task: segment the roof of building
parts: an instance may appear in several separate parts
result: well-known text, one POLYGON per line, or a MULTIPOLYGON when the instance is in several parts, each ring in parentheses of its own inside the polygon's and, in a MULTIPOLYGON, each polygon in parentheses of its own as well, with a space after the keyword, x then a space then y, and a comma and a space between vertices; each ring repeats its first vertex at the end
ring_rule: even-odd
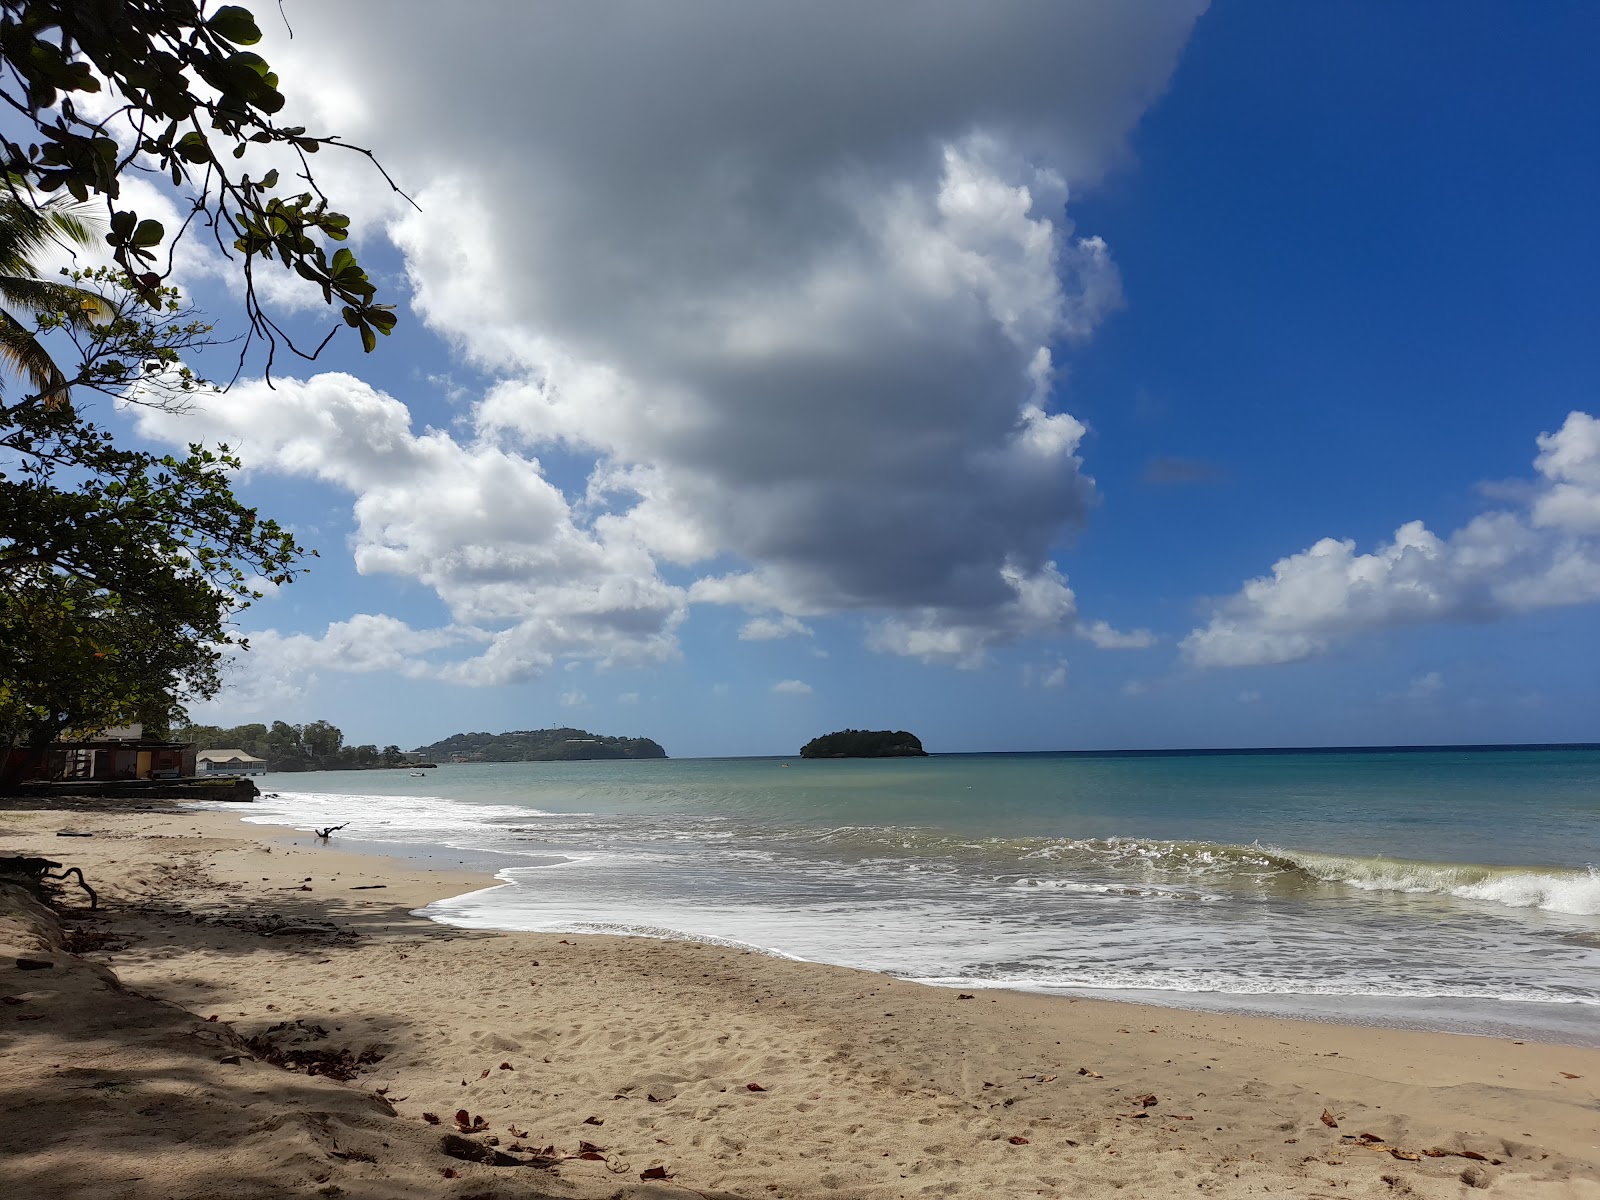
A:
POLYGON ((264 763, 266 760, 250 755, 241 749, 233 748, 202 750, 197 756, 197 761, 217 762, 264 763))

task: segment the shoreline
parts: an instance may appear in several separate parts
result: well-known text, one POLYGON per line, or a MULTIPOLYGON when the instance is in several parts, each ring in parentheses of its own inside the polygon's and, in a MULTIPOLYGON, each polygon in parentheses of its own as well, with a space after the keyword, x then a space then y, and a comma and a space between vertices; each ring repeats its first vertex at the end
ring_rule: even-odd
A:
MULTIPOLYGON (((1581 1002, 1521 1001, 1526 1024, 1517 1024, 1510 1009, 1498 1015, 1481 1011, 1490 1000, 1450 995, 1401 995, 1338 993, 1196 991, 1137 988, 1041 986, 953 977, 936 979, 892 972, 866 963, 847 964, 892 978, 929 986, 987 991, 998 990, 1063 1000, 1086 1000, 1223 1016, 1260 1017, 1316 1023, 1529 1041, 1600 1049, 1600 1010, 1581 1002)), ((550 866, 547 855, 486 848, 464 849, 447 843, 349 839, 342 836, 336 841, 344 851, 414 862, 436 862, 489 872, 497 877, 476 892, 519 887, 524 881, 499 879, 498 873, 509 869, 550 866)), ((720 935, 678 930, 651 932, 633 928, 613 931, 616 936, 639 936, 708 944, 725 944, 796 961, 840 966, 823 957, 810 957, 782 948, 720 935)), ((506 933, 549 932, 586 937, 596 932, 581 923, 538 930, 434 913, 428 919, 457 928, 506 933)), ((295 830, 275 816, 252 818, 241 812, 240 820, 253 828, 295 830)), ((199 811, 231 814, 239 810, 208 808, 199 811)), ((439 897, 441 903, 468 897, 439 897)))
POLYGON ((0 832, 11 849, 80 864, 105 897, 105 915, 68 924, 98 936, 59 971, 20 972, 0 958, 0 993, 23 997, 2 1012, 14 1045, 0 1061, 0 1147, 37 1197, 76 1196, 163 1163, 158 1182, 111 1187, 108 1196, 208 1196, 219 1164, 194 1146, 211 1133, 261 1160, 221 1167, 242 1195, 452 1196, 897 1196, 965 1194, 1212 1195, 1468 1196, 1487 1186, 1507 1196, 1600 1198, 1599 1049, 999 991, 971 993, 701 943, 615 936, 466 931, 415 914, 430 901, 496 884, 491 876, 382 853, 345 852, 279 826, 243 825, 237 812, 0 811, 0 832), (185 1090, 217 1095, 172 1126, 182 1102, 135 1072, 66 1093, 72 1116, 47 1101, 74 1072, 82 1080, 133 1054, 142 1017, 91 1036, 43 993, 80 974, 103 992, 107 967, 167 1022, 187 1021, 199 1036, 288 1051, 332 1047, 380 1055, 344 1083, 282 1070, 251 1051, 219 1055, 209 1044, 183 1061, 185 1090), (493 1167, 441 1155, 441 1132, 459 1107, 489 1125, 472 1139, 578 1155, 584 1141, 604 1149, 545 1169, 493 1167), (80 1155, 85 1136, 99 1146, 144 1145, 141 1157, 80 1155), (287 1113, 305 1135, 259 1130, 287 1113), (658 1165, 673 1181, 638 1180, 658 1165), (58 840, 60 828, 95 836, 58 840))

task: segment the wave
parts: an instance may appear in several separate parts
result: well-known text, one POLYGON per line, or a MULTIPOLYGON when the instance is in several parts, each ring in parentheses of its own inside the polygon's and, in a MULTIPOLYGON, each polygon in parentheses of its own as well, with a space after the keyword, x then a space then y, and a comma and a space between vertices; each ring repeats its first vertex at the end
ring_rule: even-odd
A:
MULTIPOLYGON (((1144 838, 976 837, 916 826, 845 826, 750 829, 685 825, 681 819, 663 824, 633 818, 628 836, 637 840, 700 843, 727 855, 789 858, 783 847, 803 848, 802 859, 820 850, 830 859, 842 855, 855 870, 883 867, 899 870, 980 865, 1011 886, 1210 902, 1242 887, 1258 894, 1315 885, 1424 895, 1574 916, 1600 916, 1600 869, 1439 862, 1295 850, 1274 846, 1144 838)), ((435 841, 454 846, 514 853, 514 839, 530 827, 542 841, 557 835, 582 843, 592 814, 544 811, 530 806, 464 801, 437 795, 365 795, 288 791, 264 794, 244 820, 307 829, 349 821, 346 835, 386 841, 435 841)))
POLYGON ((1181 876, 1242 877, 1265 885, 1286 877, 1365 890, 1437 895, 1571 915, 1600 915, 1600 871, 1593 867, 1573 868, 1444 863, 1374 856, 1326 854, 1259 845, 1236 845, 1129 838, 1060 841, 1036 847, 1020 856, 1026 859, 1070 859, 1080 856, 1121 867, 1138 866, 1181 876))
POLYGON ((1277 851, 1294 868, 1309 878, 1365 890, 1447 895, 1458 899, 1482 901, 1513 908, 1531 908, 1571 915, 1600 915, 1600 870, 1520 867, 1471 864, 1445 864, 1395 859, 1342 856, 1277 851))
POLYGON ((919 830, 842 827, 811 835, 816 841, 860 852, 874 849, 900 855, 982 859, 1006 870, 1018 864, 1030 869, 1012 879, 1014 886, 1104 892, 1206 900, 1219 898, 1208 893, 1172 888, 1174 878, 1271 890, 1294 884, 1335 885, 1363 890, 1436 895, 1577 916, 1600 916, 1600 869, 1448 863, 1374 856, 1328 854, 1259 844, 1248 845, 1125 837, 1091 839, 1031 838, 965 838, 919 830), (1120 881, 1135 873, 1141 886, 1072 879, 1078 868, 1109 871, 1120 881), (1036 872, 1046 862, 1067 876, 1053 879, 1036 872))

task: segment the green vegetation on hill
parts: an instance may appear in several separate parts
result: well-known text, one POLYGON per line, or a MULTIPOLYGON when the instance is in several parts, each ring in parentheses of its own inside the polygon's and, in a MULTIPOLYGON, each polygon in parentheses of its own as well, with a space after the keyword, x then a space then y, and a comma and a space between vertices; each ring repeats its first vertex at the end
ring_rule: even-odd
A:
POLYGON ((605 736, 574 728, 559 728, 501 733, 460 733, 417 749, 414 753, 442 762, 456 760, 495 762, 588 760, 593 759, 662 759, 667 757, 663 748, 651 739, 605 736))
POLYGON ((200 725, 179 726, 170 732, 174 740, 195 742, 198 750, 237 749, 266 760, 270 771, 334 770, 408 766, 414 761, 394 744, 380 749, 372 744, 352 746, 344 744, 342 731, 324 719, 299 726, 276 720, 270 724, 254 723, 228 728, 200 725))
POLYGON ((906 731, 871 731, 847 729, 818 737, 807 743, 800 751, 802 758, 859 758, 927 756, 918 737, 906 731))

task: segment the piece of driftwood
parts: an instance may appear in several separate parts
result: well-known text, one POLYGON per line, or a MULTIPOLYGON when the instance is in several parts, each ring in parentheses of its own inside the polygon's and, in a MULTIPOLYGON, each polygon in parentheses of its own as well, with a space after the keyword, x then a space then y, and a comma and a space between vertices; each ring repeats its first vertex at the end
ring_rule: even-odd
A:
POLYGON ((330 839, 332 833, 347 827, 348 823, 322 828, 314 831, 316 837, 325 841, 330 839))
POLYGON ((37 882, 45 880, 66 881, 75 876, 77 884, 89 895, 92 909, 98 909, 98 895, 86 881, 80 868, 74 867, 64 867, 61 863, 41 857, 10 856, 0 858, 0 875, 26 876, 37 882))

